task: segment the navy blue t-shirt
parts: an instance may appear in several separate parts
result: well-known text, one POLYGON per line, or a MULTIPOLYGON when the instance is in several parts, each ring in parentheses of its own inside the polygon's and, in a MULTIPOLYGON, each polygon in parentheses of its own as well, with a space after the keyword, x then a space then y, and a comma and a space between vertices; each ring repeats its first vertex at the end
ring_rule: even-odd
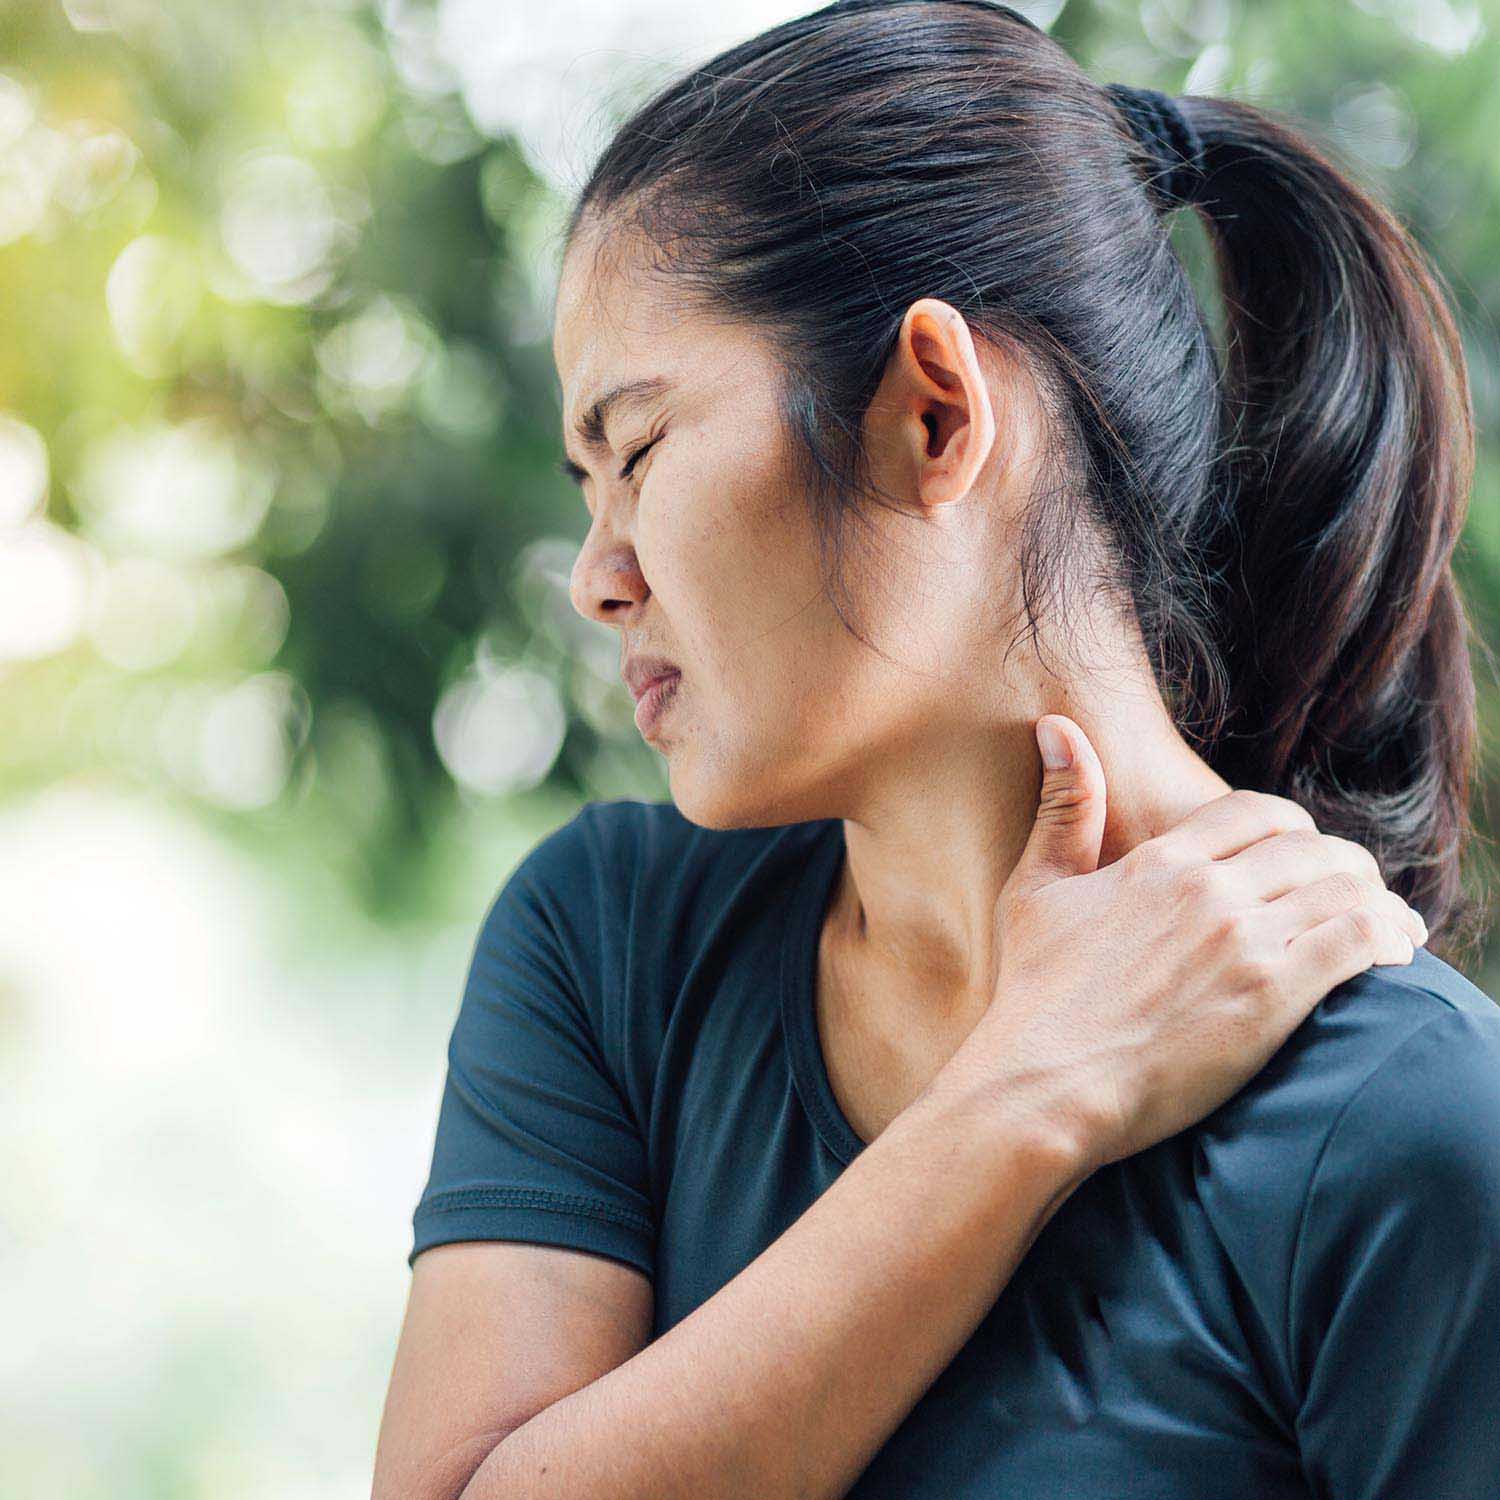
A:
MULTIPOLYGON (((1500 1007, 1448 964, 1421 948, 1410 966, 1376 966, 1335 987, 1242 1090, 1192 1127, 1093 1174, 1057 1209, 982 1322, 848 1491, 857 1500, 1281 1500, 1495 1500, 1500 1494, 1500 1007)), ((452 1240, 509 1239, 566 1246, 616 1258, 652 1276, 656 1335, 677 1323, 773 1243, 864 1147, 833 1096, 818 1037, 813 997, 819 933, 845 850, 840 818, 759 829, 705 830, 666 803, 594 802, 534 847, 503 886, 482 924, 451 1040, 430 1178, 415 1210, 413 1252, 452 1240)))

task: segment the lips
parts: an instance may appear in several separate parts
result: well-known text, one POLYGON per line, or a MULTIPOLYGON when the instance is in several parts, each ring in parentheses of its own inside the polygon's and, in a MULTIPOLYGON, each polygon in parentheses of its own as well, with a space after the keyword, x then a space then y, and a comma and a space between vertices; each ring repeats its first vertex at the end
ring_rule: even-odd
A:
POLYGON ((638 691, 634 691, 632 695, 638 703, 657 683, 665 682, 681 675, 674 669, 645 680, 644 684, 638 691))
POLYGON ((649 738, 663 714, 667 712, 678 691, 681 673, 674 671, 654 679, 638 699, 634 716, 637 727, 644 737, 649 738))
POLYGON ((634 699, 638 702, 653 683, 665 677, 680 675, 680 670, 677 665, 664 657, 648 655, 632 655, 622 666, 622 675, 634 699))

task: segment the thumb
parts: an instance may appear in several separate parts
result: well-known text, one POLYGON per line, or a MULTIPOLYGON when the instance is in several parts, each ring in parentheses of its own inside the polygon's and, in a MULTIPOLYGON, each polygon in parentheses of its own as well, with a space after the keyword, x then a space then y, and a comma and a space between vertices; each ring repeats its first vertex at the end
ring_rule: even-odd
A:
POLYGON ((1037 814, 1031 834, 1011 878, 1022 891, 1073 875, 1091 873, 1097 869, 1106 813, 1106 792, 1102 766, 1084 731, 1071 718, 1049 713, 1036 720, 1035 730, 1044 765, 1037 814))

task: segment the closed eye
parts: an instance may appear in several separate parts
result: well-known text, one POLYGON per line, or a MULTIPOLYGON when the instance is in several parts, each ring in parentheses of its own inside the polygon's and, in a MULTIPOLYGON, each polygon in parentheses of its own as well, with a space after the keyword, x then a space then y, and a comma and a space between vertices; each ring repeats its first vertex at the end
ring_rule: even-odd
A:
MULTIPOLYGON (((565 456, 557 464, 558 472, 581 487, 588 476, 586 470, 565 456)), ((661 433, 631 454, 618 474, 621 479, 629 479, 635 466, 648 450, 667 434, 661 433)))
POLYGON ((657 437, 646 443, 629 456, 619 473, 620 479, 629 479, 637 462, 666 434, 659 434, 657 437))

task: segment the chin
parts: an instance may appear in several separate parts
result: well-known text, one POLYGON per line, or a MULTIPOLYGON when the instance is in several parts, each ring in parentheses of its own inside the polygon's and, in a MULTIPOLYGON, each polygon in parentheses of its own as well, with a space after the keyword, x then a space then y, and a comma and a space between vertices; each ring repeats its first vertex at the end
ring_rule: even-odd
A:
POLYGON ((702 758, 681 744, 666 746, 662 751, 668 762, 669 787, 674 805, 685 818, 701 827, 719 830, 780 826, 822 816, 811 809, 808 791, 789 784, 784 776, 771 777, 764 774, 767 765, 777 765, 775 758, 718 759, 706 773, 702 758))
POLYGON ((732 785, 715 779, 706 783, 704 779, 682 770, 668 753, 669 785, 673 802, 677 809, 687 820, 704 828, 726 830, 759 825, 756 819, 746 815, 744 799, 732 785))

